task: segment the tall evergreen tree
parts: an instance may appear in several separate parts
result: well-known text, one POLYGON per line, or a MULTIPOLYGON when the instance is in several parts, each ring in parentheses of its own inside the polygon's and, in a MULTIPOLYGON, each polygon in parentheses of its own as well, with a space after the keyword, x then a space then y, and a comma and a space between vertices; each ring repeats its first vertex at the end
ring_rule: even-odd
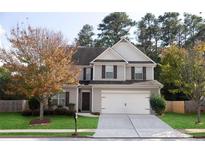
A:
POLYGON ((137 39, 141 46, 142 51, 146 53, 149 56, 154 59, 158 57, 158 52, 157 54, 158 48, 158 42, 160 38, 160 32, 159 25, 158 21, 153 14, 149 13, 147 13, 144 17, 143 16, 139 22, 138 22, 137 26, 138 30, 134 33, 137 34, 137 39))
POLYGON ((162 44, 160 45, 164 46, 162 47, 170 45, 174 43, 177 43, 177 36, 180 25, 179 13, 175 12, 165 12, 164 15, 160 15, 159 18, 159 23, 160 21, 162 35, 161 36, 162 44))
POLYGON ((100 32, 96 41, 96 46, 100 46, 107 47, 111 46, 117 42, 118 41, 119 41, 122 36, 127 36, 128 38, 130 28, 135 25, 134 24, 134 23, 129 17, 126 13, 122 12, 115 12, 110 14, 104 18, 101 24, 99 24, 98 29, 100 32))
POLYGON ((195 15, 187 13, 184 13, 184 25, 186 28, 186 41, 185 39, 186 46, 194 46, 195 42, 200 39, 201 35, 203 37, 202 31, 204 31, 205 27, 205 23, 202 17, 200 16, 195 15))
POLYGON ((93 30, 93 26, 92 26, 88 24, 87 24, 85 25, 84 25, 78 34, 78 38, 76 40, 79 44, 80 46, 84 46, 89 47, 93 46, 93 41, 94 41, 92 37, 93 37, 94 33, 93 30))

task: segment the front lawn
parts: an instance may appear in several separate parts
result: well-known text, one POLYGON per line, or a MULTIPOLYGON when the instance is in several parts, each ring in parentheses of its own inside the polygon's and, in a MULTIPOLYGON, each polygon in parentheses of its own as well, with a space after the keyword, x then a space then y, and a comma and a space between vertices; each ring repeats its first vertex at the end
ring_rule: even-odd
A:
MULTIPOLYGON (((74 129, 74 120, 72 116, 55 115, 49 116, 44 116, 52 121, 50 123, 46 125, 42 125, 30 126, 29 123, 32 119, 35 119, 39 117, 37 116, 22 116, 21 113, 0 113, 0 129, 74 129)), ((81 129, 93 129, 97 128, 98 118, 99 117, 85 117, 79 116, 78 119, 78 128, 81 129)))
POLYGON ((205 133, 188 133, 191 135, 195 138, 205 138, 205 133))
MULTIPOLYGON (((72 133, 0 133, 0 137, 72 137, 72 133)), ((86 137, 91 136, 95 133, 92 132, 80 132, 78 136, 82 137, 86 137)))
POLYGON ((160 116, 161 119, 168 124, 173 128, 178 129, 196 129, 205 128, 205 113, 201 114, 201 122, 203 123, 199 124, 195 124, 196 118, 196 114, 187 114, 171 113, 166 113, 162 116, 160 116))

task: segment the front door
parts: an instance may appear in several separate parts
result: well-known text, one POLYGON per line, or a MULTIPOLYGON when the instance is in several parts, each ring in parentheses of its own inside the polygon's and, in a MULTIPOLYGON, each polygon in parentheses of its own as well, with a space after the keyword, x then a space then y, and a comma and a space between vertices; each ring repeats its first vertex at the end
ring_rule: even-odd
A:
POLYGON ((82 111, 89 111, 90 109, 90 92, 82 92, 82 111))

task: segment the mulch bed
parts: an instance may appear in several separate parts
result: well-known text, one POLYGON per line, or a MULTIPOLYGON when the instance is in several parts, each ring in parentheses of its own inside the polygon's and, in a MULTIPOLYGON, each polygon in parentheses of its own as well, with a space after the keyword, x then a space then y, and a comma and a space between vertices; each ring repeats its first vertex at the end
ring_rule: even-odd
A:
POLYGON ((36 125, 40 124, 41 125, 45 125, 51 122, 49 121, 51 120, 44 118, 46 119, 39 120, 41 119, 34 119, 30 121, 30 125, 36 125))

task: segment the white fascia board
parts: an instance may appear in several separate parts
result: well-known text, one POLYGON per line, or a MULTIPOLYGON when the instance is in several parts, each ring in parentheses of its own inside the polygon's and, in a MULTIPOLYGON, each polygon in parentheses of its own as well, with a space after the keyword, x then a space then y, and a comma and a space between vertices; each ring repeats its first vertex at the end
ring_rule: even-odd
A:
POLYGON ((113 89, 114 88, 121 89, 125 88, 128 89, 126 88, 131 89, 137 89, 146 88, 144 89, 148 88, 146 89, 152 89, 161 88, 164 86, 158 85, 137 85, 139 86, 133 85, 129 85, 115 84, 92 84, 92 87, 95 88, 109 88, 113 89))
POLYGON ((156 64, 152 64, 148 63, 150 64, 146 63, 128 63, 127 66, 138 66, 142 67, 140 66, 144 67, 142 66, 151 67, 156 67, 156 64))
POLYGON ((101 64, 108 65, 122 65, 122 66, 127 62, 93 62, 94 65, 103 65, 101 64))

